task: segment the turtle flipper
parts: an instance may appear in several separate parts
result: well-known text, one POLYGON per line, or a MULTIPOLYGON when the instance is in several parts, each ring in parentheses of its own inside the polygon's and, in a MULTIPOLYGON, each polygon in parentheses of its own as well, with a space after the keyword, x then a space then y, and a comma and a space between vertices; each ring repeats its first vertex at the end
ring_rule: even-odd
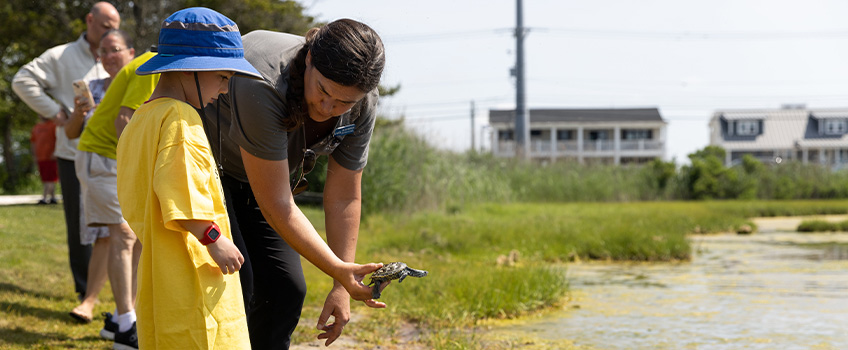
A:
POLYGON ((374 283, 374 285, 372 289, 372 298, 375 299, 379 299, 381 295, 380 287, 382 283, 380 282, 376 283, 374 283))

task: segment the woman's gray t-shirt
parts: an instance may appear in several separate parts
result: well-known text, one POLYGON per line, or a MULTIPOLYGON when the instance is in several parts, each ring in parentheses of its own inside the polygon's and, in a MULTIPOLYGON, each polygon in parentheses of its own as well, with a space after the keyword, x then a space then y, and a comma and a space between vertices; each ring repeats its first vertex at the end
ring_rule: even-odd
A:
POLYGON ((209 105, 204 109, 206 130, 214 154, 223 167, 224 173, 244 182, 248 182, 239 148, 259 158, 267 160, 281 160, 288 159, 290 171, 294 171, 301 159, 306 138, 310 148, 318 154, 329 155, 342 166, 351 170, 360 170, 366 165, 369 145, 376 117, 377 90, 371 91, 348 112, 323 123, 315 123, 309 119, 295 130, 287 131, 285 125, 287 114, 285 96, 288 85, 289 65, 303 45, 304 38, 296 35, 260 30, 242 36, 246 59, 262 74, 263 80, 238 77, 231 79, 228 94, 220 95, 217 102, 209 105), (354 124, 352 133, 334 137, 333 130, 354 124))

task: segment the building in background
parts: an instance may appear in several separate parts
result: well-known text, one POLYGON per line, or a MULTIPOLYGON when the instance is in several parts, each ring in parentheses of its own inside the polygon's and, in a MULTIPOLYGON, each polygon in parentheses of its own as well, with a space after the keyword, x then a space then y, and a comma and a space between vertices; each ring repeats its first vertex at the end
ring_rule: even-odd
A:
MULTIPOLYGON (((529 153, 531 159, 544 162, 549 161, 568 160, 591 164, 619 164, 642 163, 664 157, 665 153, 667 122, 663 120, 657 108, 643 109, 529 109, 530 126, 529 153)), ((515 110, 489 110, 489 123, 492 129, 492 154, 502 157, 515 157, 515 110)))
POLYGON ((806 163, 817 163, 841 170, 848 162, 848 108, 830 109, 808 109, 803 105, 785 105, 779 109, 717 110, 710 119, 710 145, 720 146, 726 150, 725 164, 729 166, 739 163, 744 155, 749 154, 764 162, 781 162, 785 160, 794 160, 806 163))

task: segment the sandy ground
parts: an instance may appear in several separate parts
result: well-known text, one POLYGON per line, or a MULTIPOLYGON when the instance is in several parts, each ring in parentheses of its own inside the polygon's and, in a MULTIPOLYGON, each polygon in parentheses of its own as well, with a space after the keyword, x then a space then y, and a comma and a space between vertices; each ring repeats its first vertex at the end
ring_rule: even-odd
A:
MULTIPOLYGON (((0 205, 9 205, 32 204, 36 204, 43 196, 39 194, 37 195, 8 195, 0 196, 0 205)), ((61 194, 56 198, 61 201, 61 194)))
POLYGON ((848 220, 848 215, 817 215, 815 216, 803 216, 781 217, 755 218, 751 220, 758 226, 758 231, 763 233, 782 232, 796 232, 797 227, 802 221, 809 220, 822 220, 836 222, 848 220))
MULTIPOLYGON (((420 330, 411 324, 406 323, 397 331, 394 343, 387 345, 380 346, 367 344, 355 341, 352 336, 344 334, 332 344, 328 347, 324 347, 324 341, 315 340, 303 343, 294 344, 289 348, 292 350, 314 350, 318 349, 341 350, 355 350, 369 349, 392 350, 402 349, 407 350, 422 350, 426 348, 414 342, 420 336, 420 330)), ((355 327, 355 321, 361 315, 352 315, 352 323, 348 323, 348 327, 355 327)))

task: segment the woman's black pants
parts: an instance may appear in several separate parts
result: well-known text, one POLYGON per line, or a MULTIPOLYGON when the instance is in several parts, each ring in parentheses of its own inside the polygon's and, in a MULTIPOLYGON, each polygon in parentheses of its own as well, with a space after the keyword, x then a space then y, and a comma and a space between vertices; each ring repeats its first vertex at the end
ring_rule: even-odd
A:
POLYGON ((245 262, 240 271, 239 270, 246 311, 251 344, 253 349, 289 349, 291 336, 299 320, 306 292, 306 286, 300 260, 300 255, 284 241, 281 237, 266 221, 257 204, 250 185, 223 174, 221 176, 234 242, 245 258, 245 262))

